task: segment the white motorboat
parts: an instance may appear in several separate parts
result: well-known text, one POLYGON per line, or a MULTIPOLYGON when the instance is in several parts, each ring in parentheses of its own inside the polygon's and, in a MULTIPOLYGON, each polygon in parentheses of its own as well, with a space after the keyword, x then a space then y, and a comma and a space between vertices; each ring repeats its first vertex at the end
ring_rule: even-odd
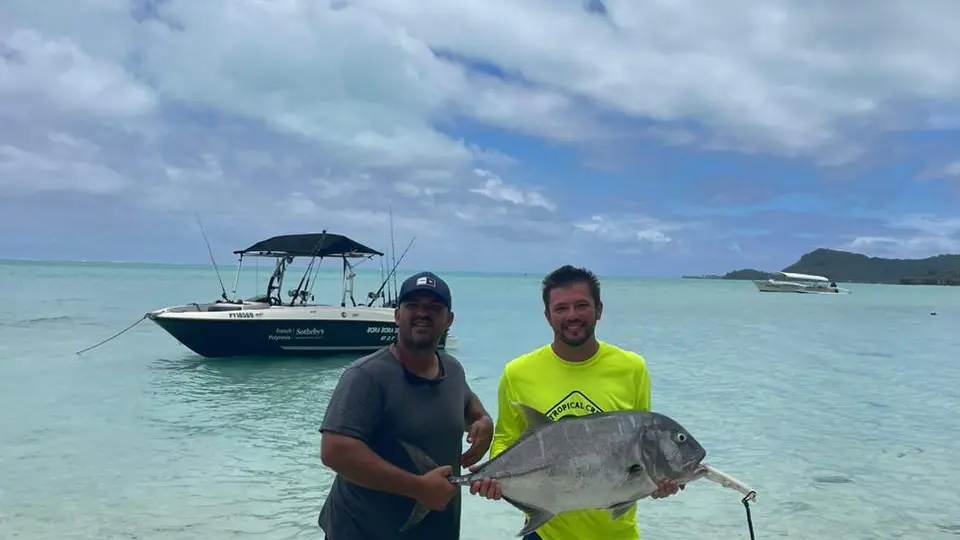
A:
POLYGON ((779 279, 755 280, 753 282, 760 292, 778 292, 812 294, 851 294, 851 290, 837 286, 836 282, 831 280, 826 277, 817 275, 786 272, 777 272, 779 279))
MULTIPOLYGON (((324 232, 317 233, 280 235, 261 241, 248 248, 233 252, 240 256, 232 300, 223 287, 221 297, 213 302, 200 302, 168 307, 150 312, 147 317, 192 351, 204 357, 260 356, 321 356, 346 353, 368 353, 396 341, 397 329, 394 319, 397 290, 389 286, 395 275, 396 263, 375 292, 369 293, 366 305, 357 302, 353 297, 354 265, 349 260, 379 257, 385 255, 344 235, 324 232), (275 269, 264 294, 244 299, 236 298, 236 291, 244 256, 275 259, 275 269), (312 287, 317 278, 318 261, 324 258, 342 259, 343 275, 342 294, 339 303, 313 303, 312 287), (295 288, 287 293, 289 299, 282 299, 281 292, 287 267, 298 257, 310 258, 310 262, 295 288)), ((441 349, 453 349, 452 336, 444 335, 439 345, 441 349)))

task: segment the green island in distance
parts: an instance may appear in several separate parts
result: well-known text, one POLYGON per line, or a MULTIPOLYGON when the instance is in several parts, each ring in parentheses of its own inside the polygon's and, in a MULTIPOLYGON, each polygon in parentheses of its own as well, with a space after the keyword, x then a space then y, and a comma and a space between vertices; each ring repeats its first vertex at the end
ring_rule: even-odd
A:
MULTIPOLYGON (((960 254, 943 254, 921 259, 893 259, 873 257, 851 252, 823 248, 819 248, 805 254, 796 262, 781 271, 786 272, 808 274, 823 276, 836 282, 877 284, 930 285, 945 285, 960 286, 960 254)), ((751 269, 739 269, 720 275, 682 276, 691 279, 765 280, 779 277, 774 273, 751 269)))

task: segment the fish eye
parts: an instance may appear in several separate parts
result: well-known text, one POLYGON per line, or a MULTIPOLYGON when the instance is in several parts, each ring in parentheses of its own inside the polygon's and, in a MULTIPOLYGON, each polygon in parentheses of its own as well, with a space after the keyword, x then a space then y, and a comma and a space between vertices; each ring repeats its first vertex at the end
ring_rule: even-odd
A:
POLYGON ((675 435, 675 439, 678 443, 682 443, 686 442, 687 438, 685 434, 681 432, 677 432, 675 435))

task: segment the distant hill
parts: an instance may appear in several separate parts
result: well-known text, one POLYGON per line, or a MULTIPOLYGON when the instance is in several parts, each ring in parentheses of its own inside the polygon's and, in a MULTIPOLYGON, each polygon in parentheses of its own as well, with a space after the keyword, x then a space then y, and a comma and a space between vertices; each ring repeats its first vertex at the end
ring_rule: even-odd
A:
MULTIPOLYGON (((781 271, 820 275, 839 282, 866 283, 949 285, 960 285, 960 255, 941 255, 920 259, 890 259, 875 257, 844 251, 819 248, 803 255, 798 261, 781 271)), ((751 269, 741 269, 724 274, 723 279, 768 279, 775 274, 751 269)))
POLYGON ((773 278, 775 274, 752 269, 741 269, 726 273, 722 279, 743 280, 763 280, 773 278))

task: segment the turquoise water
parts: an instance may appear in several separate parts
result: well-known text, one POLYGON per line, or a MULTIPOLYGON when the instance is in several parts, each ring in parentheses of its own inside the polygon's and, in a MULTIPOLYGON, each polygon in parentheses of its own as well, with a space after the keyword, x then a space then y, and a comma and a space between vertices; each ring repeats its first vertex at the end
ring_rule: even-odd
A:
MULTIPOLYGON (((319 462, 317 430, 330 392, 349 357, 332 360, 202 360, 147 321, 118 338, 79 357, 73 353, 115 333, 152 308, 217 297, 220 289, 209 268, 80 264, 0 263, 0 443, 0 539, 135 539, 321 538, 315 520, 332 477, 319 462)), ((749 282, 682 280, 604 280, 605 316, 597 330, 601 338, 644 354, 652 375, 654 408, 678 418, 708 449, 708 461, 757 488, 760 500, 752 506, 757 538, 932 539, 960 535, 960 388, 960 289, 855 285, 850 296, 759 294, 749 282)), ((492 277, 449 274, 457 316, 453 331, 472 386, 493 412, 498 374, 506 361, 550 339, 539 296, 539 277, 492 277)), ((640 502, 639 521, 645 539, 747 539, 744 511, 737 493, 703 481, 670 499, 640 502)), ((521 526, 521 515, 507 504, 466 496, 462 539, 510 538, 521 526)), ((316 296, 338 301, 339 277, 330 273, 316 296)), ((251 270, 240 278, 245 296, 268 274, 251 270)), ((356 285, 357 298, 376 287, 376 277, 364 276, 356 285)), ((233 273, 223 278, 232 289, 233 273)))

